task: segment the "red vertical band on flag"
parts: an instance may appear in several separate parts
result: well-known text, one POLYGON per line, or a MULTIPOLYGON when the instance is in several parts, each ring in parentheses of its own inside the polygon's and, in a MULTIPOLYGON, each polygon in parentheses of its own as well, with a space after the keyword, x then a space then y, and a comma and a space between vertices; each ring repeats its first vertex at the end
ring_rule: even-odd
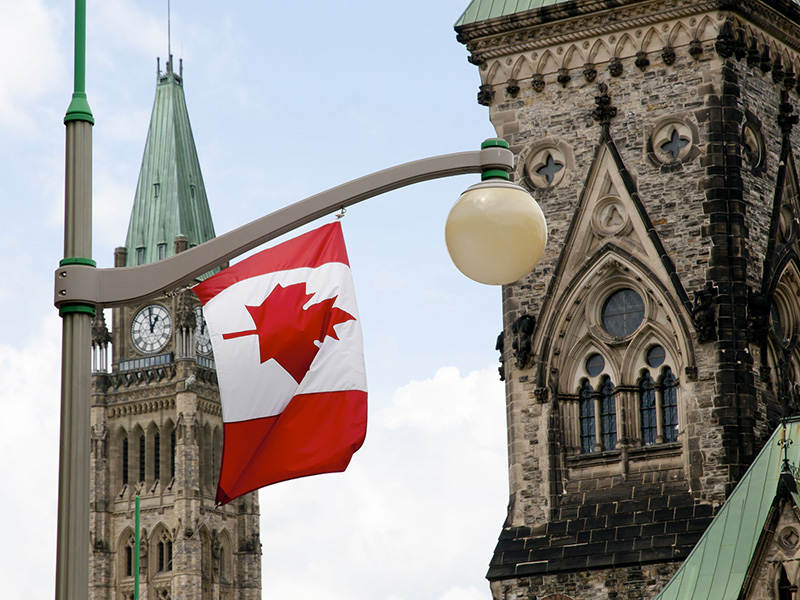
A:
POLYGON ((281 414, 273 417, 224 424, 224 447, 222 465, 216 499, 218 503, 224 504, 241 495, 272 483, 317 474, 345 471, 354 453, 360 448, 365 438, 367 418, 367 393, 360 391, 347 391, 310 394, 295 396, 281 414))

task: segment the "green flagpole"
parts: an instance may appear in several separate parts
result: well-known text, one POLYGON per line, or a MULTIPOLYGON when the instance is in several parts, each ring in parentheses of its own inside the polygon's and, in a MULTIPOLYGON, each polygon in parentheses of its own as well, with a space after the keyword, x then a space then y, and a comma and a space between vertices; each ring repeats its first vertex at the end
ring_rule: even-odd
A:
POLYGON ((139 562, 140 558, 140 496, 137 494, 135 498, 135 533, 134 556, 134 563, 133 567, 134 573, 134 600, 139 600, 139 579, 140 567, 139 562))

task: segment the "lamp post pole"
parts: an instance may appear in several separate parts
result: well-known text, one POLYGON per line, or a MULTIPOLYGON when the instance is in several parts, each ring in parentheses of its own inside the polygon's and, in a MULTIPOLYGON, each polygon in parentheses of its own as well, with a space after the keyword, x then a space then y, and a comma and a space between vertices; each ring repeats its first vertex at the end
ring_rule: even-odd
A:
MULTIPOLYGON (((90 329, 95 307, 83 304, 65 304, 59 307, 62 318, 62 372, 56 579, 56 600, 86 598, 88 591, 89 529, 89 450, 90 408, 89 400, 90 372, 90 329)), ((91 183, 93 117, 85 94, 85 42, 86 0, 75 0, 75 52, 74 93, 65 117, 66 134, 65 206, 64 259, 60 264, 83 264, 91 267, 92 224, 91 183)))

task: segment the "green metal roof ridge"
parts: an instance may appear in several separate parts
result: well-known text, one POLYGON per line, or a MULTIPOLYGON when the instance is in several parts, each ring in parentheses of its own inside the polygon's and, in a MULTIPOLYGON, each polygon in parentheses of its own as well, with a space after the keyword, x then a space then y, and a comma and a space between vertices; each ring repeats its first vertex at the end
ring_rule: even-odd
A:
POLYGON ((181 76, 173 72, 171 57, 165 73, 159 73, 157 87, 126 240, 127 266, 139 264, 139 250, 143 252, 143 265, 174 255, 174 240, 177 235, 186 236, 190 248, 216 237, 187 109, 181 76))
MULTIPOLYGON (((800 441, 800 420, 790 420, 779 426, 769 439, 680 568, 655 600, 734 600, 738 598, 768 515, 776 495, 783 461, 783 451, 778 442, 785 426, 787 439, 800 441)), ((791 464, 797 465, 800 458, 800 443, 789 446, 788 457, 791 464)))
POLYGON ((568 2, 569 0, 472 0, 471 2, 456 23, 455 28, 473 23, 516 14, 549 6, 568 2))

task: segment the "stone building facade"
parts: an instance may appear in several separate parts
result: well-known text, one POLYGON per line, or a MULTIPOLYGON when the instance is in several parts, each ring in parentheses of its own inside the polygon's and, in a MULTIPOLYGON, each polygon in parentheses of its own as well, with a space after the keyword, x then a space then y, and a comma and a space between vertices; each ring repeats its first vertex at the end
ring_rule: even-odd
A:
MULTIPOLYGON (((481 77, 478 102, 488 107, 491 123, 517 156, 516 181, 532 191, 547 216, 549 239, 544 259, 531 274, 503 291, 504 329, 498 342, 507 395, 510 496, 508 512, 487 575, 496 600, 529 599, 654 598, 680 566, 783 416, 797 413, 800 406, 800 257, 796 163, 793 153, 799 139, 800 6, 792 0, 594 0, 495 2, 474 0, 455 27, 481 77)), ((797 586, 797 571, 789 563, 783 572, 797 586)))
MULTIPOLYGON (((100 309, 92 330, 91 505, 90 600, 134 600, 134 507, 137 494, 141 505, 139 566, 140 598, 150 600, 257 600, 261 595, 261 556, 258 493, 249 493, 219 508, 214 502, 222 448, 222 418, 214 361, 199 302, 191 291, 183 290, 139 305, 113 309, 111 333, 100 309)), ((126 244, 115 251, 115 268, 141 264, 164 258, 212 238, 214 233, 184 98, 182 73, 173 71, 171 56, 164 73, 159 69, 156 96, 126 244)))

